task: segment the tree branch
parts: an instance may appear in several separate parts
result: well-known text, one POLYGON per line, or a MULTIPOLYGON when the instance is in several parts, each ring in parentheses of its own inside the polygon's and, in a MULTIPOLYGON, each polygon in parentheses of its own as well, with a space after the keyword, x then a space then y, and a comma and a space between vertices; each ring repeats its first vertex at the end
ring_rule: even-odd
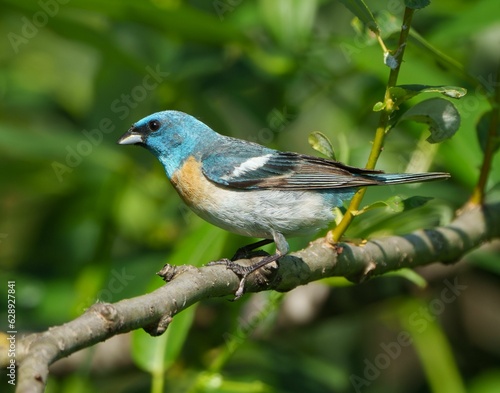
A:
MULTIPOLYGON (((458 260, 468 252, 489 240, 500 237, 500 203, 481 206, 471 205, 466 207, 451 224, 433 229, 419 230, 404 236, 393 236, 369 241, 361 246, 341 242, 333 247, 323 238, 317 239, 305 249, 282 258, 279 267, 265 277, 257 272, 249 277, 246 288, 247 293, 273 289, 279 291, 288 291, 296 287, 325 277, 342 276, 356 282, 361 282, 372 276, 406 267, 410 268, 435 262, 452 263, 458 260)), ((173 316, 200 300, 217 297, 232 296, 238 287, 239 279, 233 272, 220 265, 197 268, 190 266, 166 266, 162 272, 168 284, 148 294, 114 303, 96 303, 82 315, 74 320, 41 333, 31 334, 19 340, 17 347, 18 381, 17 392, 43 392, 48 376, 48 367, 55 361, 72 353, 118 334, 141 328, 153 335, 159 335, 165 331, 173 316)), ((2 367, 8 364, 9 359, 6 353, 0 353, 0 363, 2 367)), ((249 263, 249 260, 241 260, 237 263, 249 263)))

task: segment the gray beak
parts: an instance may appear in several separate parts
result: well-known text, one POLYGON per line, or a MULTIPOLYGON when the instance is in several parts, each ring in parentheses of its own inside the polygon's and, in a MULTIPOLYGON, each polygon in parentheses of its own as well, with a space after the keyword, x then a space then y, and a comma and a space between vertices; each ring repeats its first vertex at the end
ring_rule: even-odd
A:
POLYGON ((134 132, 132 128, 131 130, 127 131, 118 141, 117 143, 121 145, 136 144, 142 143, 144 142, 143 137, 140 133, 134 132))

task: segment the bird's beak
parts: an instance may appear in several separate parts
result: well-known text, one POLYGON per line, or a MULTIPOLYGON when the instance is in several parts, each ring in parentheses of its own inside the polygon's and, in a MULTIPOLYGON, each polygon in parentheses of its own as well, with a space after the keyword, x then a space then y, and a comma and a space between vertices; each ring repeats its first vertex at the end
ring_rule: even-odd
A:
POLYGON ((122 145, 143 143, 144 142, 142 134, 135 131, 134 127, 133 127, 127 131, 118 141, 117 143, 122 145))

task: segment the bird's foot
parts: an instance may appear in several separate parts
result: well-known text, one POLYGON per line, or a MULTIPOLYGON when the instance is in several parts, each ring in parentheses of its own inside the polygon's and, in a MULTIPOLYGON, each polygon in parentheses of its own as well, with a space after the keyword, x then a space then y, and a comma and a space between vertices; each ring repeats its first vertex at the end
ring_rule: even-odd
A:
POLYGON ((226 258, 222 258, 222 259, 216 261, 212 261, 207 264, 207 266, 220 265, 225 265, 227 269, 231 270, 232 271, 237 275, 239 276, 243 276, 248 273, 254 271, 252 270, 251 269, 252 265, 246 266, 236 263, 231 259, 226 258))
MULTIPOLYGON (((208 263, 209 266, 216 265, 225 265, 227 269, 233 271, 240 279, 239 285, 237 290, 235 293, 235 300, 239 299, 243 295, 246 281, 249 275, 264 267, 270 267, 269 264, 278 260, 282 255, 278 254, 273 255, 267 255, 265 256, 257 262, 247 266, 237 263, 232 260, 226 258, 208 263)), ((259 283, 263 283, 267 282, 265 275, 259 272, 258 281, 259 283)), ((252 261, 248 260, 250 262, 252 261)))
POLYGON ((208 263, 208 266, 219 265, 225 265, 227 269, 228 269, 235 273, 240 279, 239 285, 237 290, 235 293, 235 297, 232 301, 238 300, 242 296, 244 292, 244 288, 246 281, 247 277, 254 271, 252 268, 253 265, 246 266, 236 263, 232 260, 225 258, 219 260, 208 263))

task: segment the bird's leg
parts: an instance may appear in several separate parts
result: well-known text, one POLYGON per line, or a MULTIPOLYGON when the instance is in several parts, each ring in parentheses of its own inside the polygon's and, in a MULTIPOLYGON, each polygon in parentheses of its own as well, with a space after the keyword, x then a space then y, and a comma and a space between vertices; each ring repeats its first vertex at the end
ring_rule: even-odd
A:
MULTIPOLYGON (((266 245, 275 241, 271 239, 263 239, 263 240, 253 243, 247 245, 239 248, 231 259, 225 258, 216 261, 212 261, 207 264, 210 265, 218 265, 222 264, 227 266, 232 270, 237 274, 242 275, 245 273, 247 267, 234 263, 234 261, 241 259, 247 259, 251 257, 252 251, 259 247, 266 245), (238 271, 239 268, 244 270, 238 271), (229 266, 234 266, 230 268, 229 266)), ((265 253, 266 257, 269 254, 265 253)))
POLYGON ((263 240, 253 243, 247 245, 239 248, 231 259, 231 261, 233 261, 251 256, 251 252, 257 248, 258 248, 271 243, 275 240, 272 239, 263 239, 263 240))
POLYGON ((209 263, 209 265, 218 264, 225 264, 227 268, 231 270, 241 278, 238 289, 235 294, 235 301, 242 296, 244 292, 244 286, 248 276, 257 270, 277 260, 288 253, 289 247, 284 237, 281 233, 275 232, 273 234, 273 240, 267 239, 251 244, 238 250, 232 260, 225 259, 209 263), (274 242, 276 243, 276 254, 266 256, 256 263, 249 266, 245 266, 235 263, 234 258, 238 258, 240 252, 247 253, 256 248, 274 242))

